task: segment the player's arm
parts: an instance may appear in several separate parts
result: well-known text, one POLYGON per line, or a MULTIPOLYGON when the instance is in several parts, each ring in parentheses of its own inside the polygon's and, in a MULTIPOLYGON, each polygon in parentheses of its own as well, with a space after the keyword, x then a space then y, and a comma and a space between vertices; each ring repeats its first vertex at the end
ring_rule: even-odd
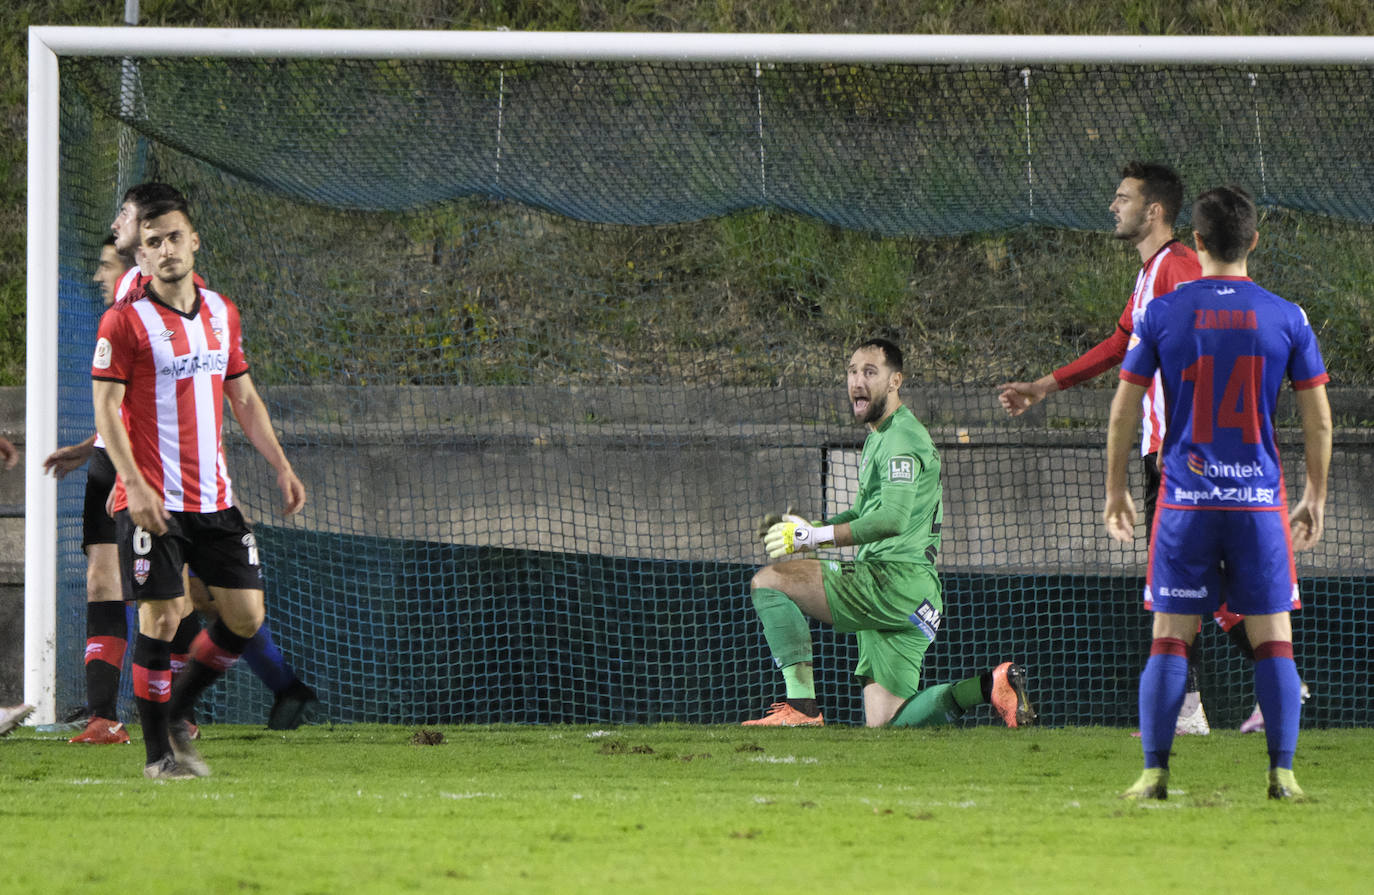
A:
POLYGON ((1128 305, 1112 334, 1075 360, 1032 382, 1010 382, 999 385, 999 403, 1009 415, 1016 417, 1051 393, 1069 388, 1093 378, 1120 363, 1126 353, 1131 333, 1131 315, 1128 305))
POLYGON ((901 534, 915 509, 918 494, 912 484, 885 482, 882 487, 880 504, 876 509, 861 516, 852 515, 852 509, 820 526, 812 526, 795 517, 773 526, 764 538, 771 559, 788 554, 832 547, 837 548, 871 543, 901 534), (835 521, 844 518, 850 521, 835 521))
POLYGON ((1290 514, 1290 524, 1294 549, 1303 550, 1311 548, 1321 539, 1324 523, 1324 508, 1327 492, 1327 481, 1332 449, 1332 420, 1325 384, 1296 391, 1297 404, 1303 427, 1306 474, 1302 497, 1290 514))
POLYGON ((119 413, 125 392, 125 383, 113 380, 94 379, 92 387, 95 419, 97 430, 105 442, 108 456, 124 483, 130 517, 134 524, 155 535, 164 535, 167 531, 166 521, 170 517, 160 493, 148 483, 138 468, 133 456, 131 442, 119 413))
POLYGON ((85 463, 93 453, 96 436, 92 435, 84 441, 77 444, 60 447, 43 460, 43 469, 59 480, 85 463))
POLYGON ((2 463, 5 469, 11 469, 17 464, 19 457, 19 450, 6 438, 0 435, 0 463, 2 463))
POLYGON ((283 513, 290 516, 303 508, 306 498, 305 488, 294 472, 274 432, 268 411, 248 373, 224 380, 224 391, 233 413, 245 435, 257 450, 277 472, 277 484, 283 496, 283 513))
POLYGON ((1106 501, 1103 517, 1108 534, 1119 542, 1132 541, 1136 514, 1134 504, 1127 487, 1127 470, 1139 420, 1139 406, 1146 389, 1143 385, 1123 378, 1120 382, 1112 403, 1108 422, 1107 445, 1106 501))

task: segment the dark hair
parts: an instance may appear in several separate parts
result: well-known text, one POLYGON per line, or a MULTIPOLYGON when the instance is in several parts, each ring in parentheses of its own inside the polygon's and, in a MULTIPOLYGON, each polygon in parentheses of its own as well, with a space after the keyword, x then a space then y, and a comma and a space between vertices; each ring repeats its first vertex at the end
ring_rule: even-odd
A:
POLYGON ((1248 253, 1257 228, 1257 212, 1251 196, 1237 185, 1210 189, 1199 195, 1193 206, 1192 226, 1200 238, 1207 253, 1221 262, 1230 263, 1243 259, 1248 253))
POLYGON ((186 198, 175 188, 163 182, 150 181, 130 187, 124 194, 121 204, 133 203, 139 211, 141 217, 143 212, 149 205, 159 202, 173 200, 179 200, 184 204, 186 198))
POLYGON ((1172 169, 1162 164, 1132 161, 1123 166, 1120 177, 1140 180, 1143 184, 1142 195, 1147 203, 1158 203, 1162 206, 1165 218, 1172 228, 1175 224, 1182 208, 1184 190, 1181 177, 1172 169))
POLYGON ((868 348, 879 348, 883 353, 885 362, 888 367, 894 371, 899 372, 903 371, 903 352, 899 347, 890 341, 882 338, 872 338, 857 346, 855 352, 868 348))
POLYGON ((147 221, 175 212, 180 212, 186 216, 189 223, 191 219, 187 203, 184 197, 178 193, 173 197, 167 197, 152 201, 146 204, 138 204, 140 224, 147 221))

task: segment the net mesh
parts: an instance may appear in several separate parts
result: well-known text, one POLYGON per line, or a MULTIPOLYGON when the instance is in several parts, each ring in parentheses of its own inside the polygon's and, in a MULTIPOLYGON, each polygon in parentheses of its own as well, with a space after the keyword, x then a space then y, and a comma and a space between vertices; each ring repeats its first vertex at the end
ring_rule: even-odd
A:
MULTIPOLYGON (((731 722, 757 713, 782 692, 747 594, 762 553, 752 535, 758 518, 791 504, 814 516, 849 505, 863 432, 848 424, 841 371, 855 341, 881 334, 908 348, 907 402, 937 440, 945 473, 944 628, 926 660, 926 684, 958 679, 1010 658, 1027 664, 1043 723, 1131 725, 1149 626, 1138 605, 1145 548, 1113 546, 1099 530, 1103 429, 1112 378, 1057 395, 1013 421, 999 411, 994 384, 1043 374, 1106 336, 1125 302, 1137 257, 1101 234, 1123 160, 1166 159, 1196 188, 1239 182, 1265 207, 1264 239, 1251 267, 1261 284, 1305 305, 1324 343, 1339 427, 1325 541, 1298 561, 1307 607, 1295 617, 1300 669, 1315 693, 1305 724, 1374 724, 1364 689, 1371 515, 1374 311, 1347 296, 1374 292, 1374 86, 1369 68, 1059 67, 172 59, 64 58, 61 63, 60 440, 69 444, 91 433, 89 362, 100 305, 88 277, 123 187, 143 179, 168 180, 188 194, 202 242, 197 269, 241 307, 251 370, 311 500, 302 516, 280 518, 271 471, 230 424, 225 437, 240 503, 257 528, 268 576, 268 617, 280 646, 335 720, 406 722, 731 722)), ((59 484, 59 703, 80 703, 84 613, 80 475, 59 484)), ((1210 628, 1204 634, 1204 699, 1214 724, 1238 724, 1254 704, 1248 665, 1210 628)), ((861 723, 852 639, 816 626, 818 694, 830 719, 861 723)), ((273 697, 243 669, 212 690, 208 718, 257 722, 273 697)), ((1301 441, 1288 403, 1280 437, 1290 482, 1301 482, 1301 441)))

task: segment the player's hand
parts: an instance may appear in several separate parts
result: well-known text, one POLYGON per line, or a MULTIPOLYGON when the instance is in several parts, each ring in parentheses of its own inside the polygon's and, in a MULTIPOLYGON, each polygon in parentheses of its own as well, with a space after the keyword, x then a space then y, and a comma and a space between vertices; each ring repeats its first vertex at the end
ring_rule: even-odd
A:
POLYGON ((1126 491, 1109 493, 1103 514, 1103 518, 1108 534, 1114 539, 1123 543, 1132 542, 1136 516, 1134 502, 1126 491))
POLYGON ((783 514, 773 513, 768 514, 761 519, 757 529, 757 537, 763 541, 772 527, 781 522, 788 521, 800 524, 810 524, 796 513, 790 504, 783 514))
POLYGON ((1324 524, 1324 506, 1320 503, 1309 501, 1305 495, 1303 499, 1292 511, 1289 519, 1292 544, 1295 551, 1309 550, 1316 545, 1322 536, 1324 524))
POLYGON ((1033 382, 1009 382, 996 386, 999 390, 998 401, 1009 416, 1017 416, 1021 414, 1031 406, 1044 398, 1046 393, 1045 389, 1033 382))
POLYGON ((61 447, 48 456, 43 462, 44 471, 50 473, 59 480, 88 461, 94 449, 92 444, 84 442, 83 443, 61 447))
MULTIPOLYGON (((144 481, 139 475, 136 482, 126 482, 126 492, 130 517, 134 524, 157 536, 165 535, 168 530, 167 522, 171 517, 159 493, 144 481)), ((107 500, 107 507, 112 503, 107 500)))
POLYGON ((12 469, 17 465, 19 458, 19 450, 6 438, 0 436, 0 464, 3 464, 4 469, 12 469))
POLYGON ((283 498, 283 515, 290 516, 298 512, 304 507, 306 500, 306 492, 303 484, 289 465, 278 472, 277 483, 283 498))

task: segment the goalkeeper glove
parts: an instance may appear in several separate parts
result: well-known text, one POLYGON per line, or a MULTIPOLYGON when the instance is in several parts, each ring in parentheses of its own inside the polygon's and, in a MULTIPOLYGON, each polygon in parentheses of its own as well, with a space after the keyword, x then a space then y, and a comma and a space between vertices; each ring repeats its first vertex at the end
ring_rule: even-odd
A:
POLYGON ((794 515, 788 514, 782 520, 772 525, 765 534, 764 545, 770 558, 778 558, 782 556, 834 546, 834 526, 817 527, 794 515))
POLYGON ((784 521, 793 522, 798 524, 815 526, 820 524, 819 522, 813 523, 808 522, 797 514, 790 504, 783 514, 771 513, 762 518, 757 529, 757 537, 761 540, 765 539, 770 529, 777 524, 784 521))

